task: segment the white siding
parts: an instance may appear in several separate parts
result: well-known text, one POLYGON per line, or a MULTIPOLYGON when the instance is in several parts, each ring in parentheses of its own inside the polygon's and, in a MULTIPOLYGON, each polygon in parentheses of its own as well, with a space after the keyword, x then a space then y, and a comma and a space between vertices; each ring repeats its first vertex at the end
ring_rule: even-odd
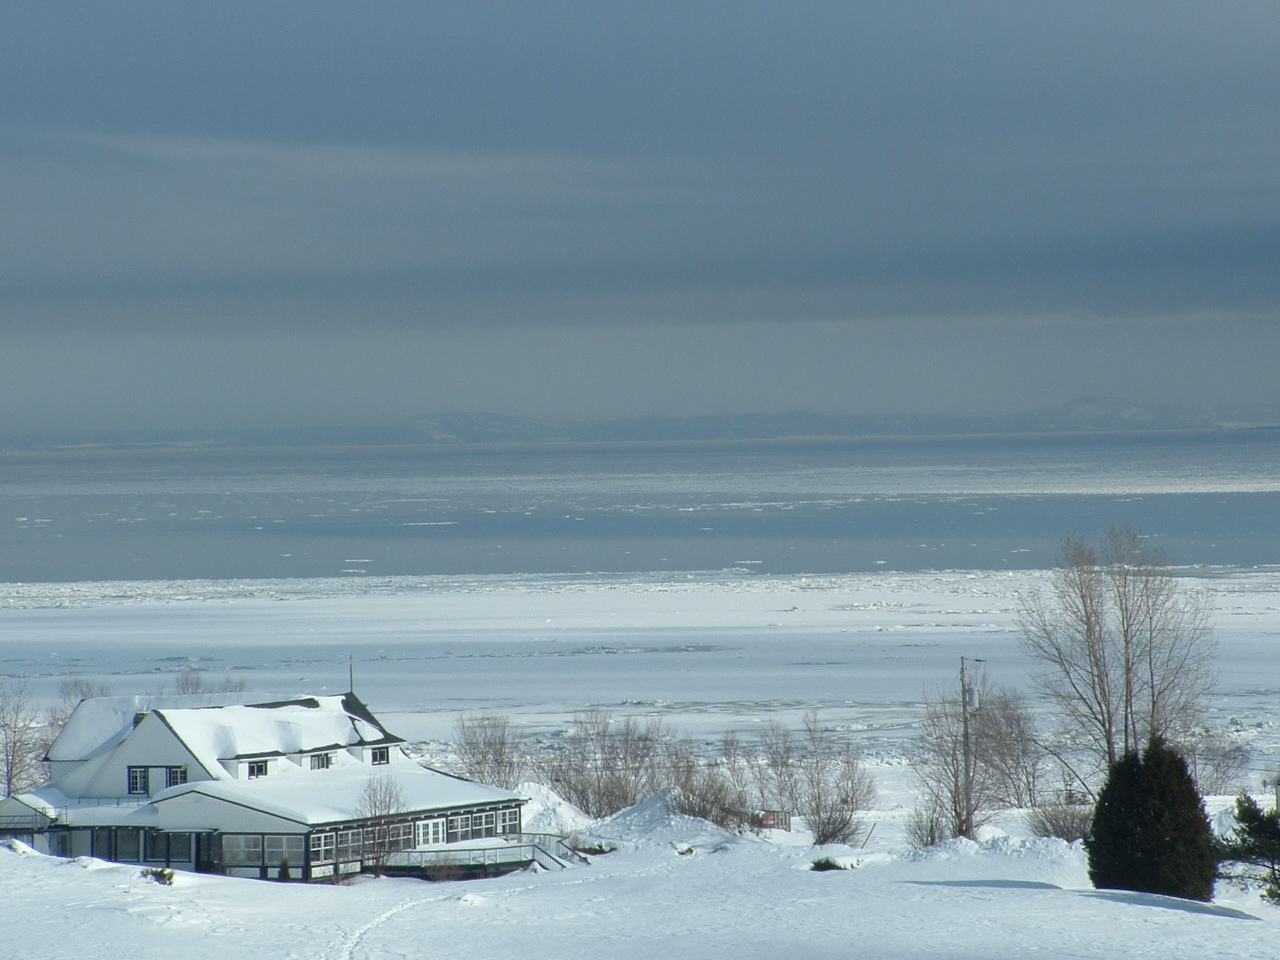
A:
MULTIPOLYGON (((74 784, 76 795, 89 798, 128 797, 128 767, 145 766, 151 770, 150 791, 152 795, 166 789, 164 770, 171 766, 186 767, 189 782, 211 779, 191 753, 154 714, 148 714, 128 738, 100 759, 86 763, 83 769, 70 775, 67 780, 82 782, 74 784)), ((58 786, 68 793, 72 784, 58 786)))

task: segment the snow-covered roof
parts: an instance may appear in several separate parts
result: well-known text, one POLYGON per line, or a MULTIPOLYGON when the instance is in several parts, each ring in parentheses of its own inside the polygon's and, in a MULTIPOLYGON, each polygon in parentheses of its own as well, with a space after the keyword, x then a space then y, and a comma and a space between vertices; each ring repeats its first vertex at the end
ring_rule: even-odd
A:
POLYGON ((14 816, 21 807, 52 820, 59 819, 77 826, 93 826, 104 825, 152 827, 156 825, 156 812, 145 800, 130 801, 111 798, 82 798, 70 796, 51 783, 29 792, 5 798, 0 804, 5 814, 14 816))
POLYGON ((170 788, 157 795, 151 803, 159 805, 194 793, 255 809, 303 824, 312 825, 347 821, 370 815, 368 811, 361 812, 361 801, 371 777, 390 777, 398 787, 404 803, 395 812, 416 812, 494 803, 522 801, 520 795, 504 789, 481 784, 408 763, 401 763, 380 771, 361 764, 352 764, 317 772, 296 769, 252 780, 220 780, 195 782, 170 788))
POLYGON ((121 742, 134 729, 136 717, 164 707, 182 708, 213 707, 251 702, 253 697, 243 692, 227 694, 110 696, 81 700, 48 750, 46 759, 52 761, 81 761, 91 759, 121 742))
POLYGON ((157 715, 187 747, 206 769, 216 773, 219 760, 270 757, 363 745, 401 743, 403 739, 389 734, 353 694, 341 696, 321 697, 269 703, 155 710, 157 715))
POLYGON ((209 772, 218 776, 219 761, 237 758, 275 756, 370 744, 394 744, 404 740, 389 733, 354 694, 263 702, 256 702, 243 693, 184 696, 111 697, 82 700, 47 753, 50 761, 80 761, 92 759, 122 742, 135 727, 138 718, 153 713, 167 725, 209 772))

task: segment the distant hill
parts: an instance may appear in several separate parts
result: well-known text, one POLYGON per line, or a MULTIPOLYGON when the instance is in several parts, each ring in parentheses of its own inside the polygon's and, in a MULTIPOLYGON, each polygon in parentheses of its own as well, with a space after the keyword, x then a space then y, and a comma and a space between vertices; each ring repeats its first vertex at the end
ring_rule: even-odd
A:
POLYGON ((729 414, 686 417, 652 416, 607 420, 553 421, 506 415, 464 412, 416 417, 396 424, 324 428, 231 430, 218 432, 123 432, 90 436, 46 435, 4 439, 0 444, 10 447, 177 445, 208 447, 445 445, 498 444, 759 441, 793 438, 842 438, 1181 431, 1228 429, 1228 425, 1199 411, 1180 407, 1151 405, 1107 397, 1082 397, 1064 405, 1021 413, 985 416, 906 415, 886 416, 816 414, 803 412, 729 414))

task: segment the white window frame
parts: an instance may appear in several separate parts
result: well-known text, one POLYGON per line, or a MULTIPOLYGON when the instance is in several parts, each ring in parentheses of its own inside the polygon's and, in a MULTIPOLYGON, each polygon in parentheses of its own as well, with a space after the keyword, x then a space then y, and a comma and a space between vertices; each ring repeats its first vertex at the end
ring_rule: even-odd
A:
POLYGON ((458 841, 468 840, 471 839, 472 819, 470 814, 459 815, 448 818, 448 833, 455 834, 458 841))
POLYGON ((370 761, 372 765, 382 765, 390 763, 390 748, 386 746, 380 747, 372 747, 370 753, 370 761))
POLYGON ((415 846, 420 847, 443 845, 446 841, 446 831, 447 821, 444 817, 429 820, 417 821, 415 825, 415 846))
POLYGON ((269 773, 269 766, 268 761, 264 760, 258 761, 248 761, 246 765, 246 779, 254 779, 267 776, 269 773))
POLYGON ((171 787, 188 783, 188 771, 186 766, 171 766, 166 768, 166 787, 171 787))
POLYGON ((359 828, 339 831, 337 835, 337 858, 342 861, 353 861, 361 858, 363 850, 363 831, 359 828))
POLYGON ((310 838, 310 854, 311 862, 317 864, 333 863, 336 859, 336 836, 333 831, 321 833, 313 833, 310 838))
POLYGON ((413 824, 409 822, 403 822, 390 825, 389 830, 389 850, 398 851, 409 849, 413 846, 414 834, 413 824))
POLYGON ((499 835, 515 834, 520 832, 520 813, 519 809, 509 809, 498 811, 498 831, 499 835))
POLYGON ((132 796, 144 796, 149 795, 149 768, 144 766, 128 766, 127 771, 128 794, 132 796))
POLYGON ((328 769, 332 766, 333 760, 333 753, 318 753, 310 755, 310 768, 312 771, 328 769))

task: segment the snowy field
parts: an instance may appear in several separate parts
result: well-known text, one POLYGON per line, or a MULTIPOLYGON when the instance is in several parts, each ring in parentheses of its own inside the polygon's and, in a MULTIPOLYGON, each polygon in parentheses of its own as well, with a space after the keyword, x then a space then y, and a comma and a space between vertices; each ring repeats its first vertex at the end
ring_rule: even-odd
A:
MULTIPOLYGON (((977 846, 962 840, 915 855, 900 840, 914 791, 904 764, 925 688, 955 684, 960 655, 982 659, 997 682, 1029 690, 1029 665, 1019 648, 1013 617, 1019 594, 1043 580, 1044 573, 964 571, 809 578, 707 575, 425 578, 45 584, 0 586, 5 674, 27 676, 37 697, 51 697, 64 676, 89 676, 124 694, 158 689, 188 665, 244 678, 254 693, 332 692, 346 688, 350 657, 357 691, 395 731, 437 752, 460 711, 499 709, 535 736, 551 736, 583 705, 663 720, 680 732, 712 739, 728 728, 749 733, 771 718, 794 723, 807 708, 862 746, 881 790, 867 847, 825 851, 857 869, 820 873, 806 869, 816 854, 798 834, 731 838, 699 822, 674 819, 652 804, 608 822, 580 825, 620 849, 569 871, 460 883, 378 880, 342 887, 294 887, 185 875, 170 889, 140 879, 134 868, 0 851, 0 885, 8 955, 25 958, 139 956, 203 958, 526 957, 996 957, 1275 957, 1280 913, 1249 894, 1223 886, 1213 906, 1091 890, 1080 850, 1054 841, 1029 840, 1017 816, 1000 821, 977 846)), ((1187 586, 1213 594, 1221 681, 1209 718, 1253 748, 1252 788, 1280 762, 1280 657, 1280 568, 1186 570, 1187 586)))

